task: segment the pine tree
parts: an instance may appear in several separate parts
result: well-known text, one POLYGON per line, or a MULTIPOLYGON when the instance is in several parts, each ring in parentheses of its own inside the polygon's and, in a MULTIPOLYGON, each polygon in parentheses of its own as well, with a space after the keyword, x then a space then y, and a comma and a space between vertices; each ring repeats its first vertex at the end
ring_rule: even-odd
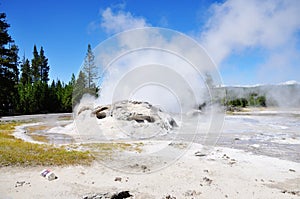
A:
POLYGON ((19 80, 19 71, 18 66, 19 64, 18 59, 19 61, 18 53, 19 49, 18 48, 15 44, 12 44, 10 48, 8 56, 9 64, 10 68, 12 72, 11 75, 12 75, 11 78, 15 83, 16 84, 18 84, 19 80))
POLYGON ((75 84, 75 76, 76 75, 72 74, 72 77, 70 81, 64 88, 64 92, 62 100, 63 111, 66 112, 71 112, 72 110, 72 100, 73 88, 75 84))
POLYGON ((80 70, 79 75, 73 87, 73 91, 72 100, 73 107, 75 107, 80 101, 80 100, 86 91, 86 87, 85 89, 87 83, 87 79, 85 73, 81 71, 80 70))
POLYGON ((58 112, 60 106, 59 103, 58 99, 57 94, 56 84, 54 80, 53 80, 49 89, 49 96, 48 101, 47 103, 49 112, 58 112))
POLYGON ((40 61, 39 56, 36 45, 34 45, 33 54, 33 59, 31 60, 32 72, 32 78, 33 82, 39 81, 40 79, 40 61))
POLYGON ((24 55, 23 60, 21 66, 21 75, 20 82, 25 85, 26 84, 31 83, 32 81, 31 69, 29 60, 24 58, 26 57, 24 55))
POLYGON ((19 84, 18 87, 19 101, 17 106, 17 110, 19 113, 26 114, 30 114, 34 108, 35 104, 34 96, 32 95, 33 89, 33 87, 31 83, 27 83, 29 84, 19 84))
POLYGON ((48 58, 45 56, 43 47, 40 48, 40 52, 38 53, 36 45, 34 45, 33 54, 33 59, 31 60, 32 70, 32 76, 33 82, 40 81, 47 83, 49 80, 49 71, 50 67, 48 64, 48 58))
POLYGON ((18 74, 19 76, 18 65, 18 47, 14 43, 13 39, 11 37, 8 33, 8 29, 10 26, 6 21, 6 13, 0 13, 0 115, 5 113, 11 112, 15 104, 16 99, 18 98, 17 94, 18 74))
POLYGON ((43 47, 41 47, 39 56, 40 66, 40 73, 41 81, 47 83, 49 80, 49 72, 50 66, 48 64, 48 59, 45 57, 43 47))
POLYGON ((96 86, 95 80, 97 80, 97 68, 94 60, 95 58, 95 57, 92 51, 91 46, 92 45, 88 44, 88 48, 87 53, 85 58, 84 63, 83 71, 85 72, 87 79, 87 88, 95 88, 96 86))

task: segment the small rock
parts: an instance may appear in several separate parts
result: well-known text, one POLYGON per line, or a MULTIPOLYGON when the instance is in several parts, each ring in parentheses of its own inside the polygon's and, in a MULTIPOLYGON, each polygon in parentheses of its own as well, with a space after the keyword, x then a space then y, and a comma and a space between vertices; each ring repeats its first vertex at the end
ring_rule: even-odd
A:
POLYGON ((293 169, 289 169, 290 172, 297 172, 293 169))
POLYGON ((121 182, 122 180, 122 178, 120 177, 116 177, 114 181, 118 181, 121 182))
POLYGON ((204 154, 199 151, 197 152, 195 152, 195 156, 199 157, 203 157, 207 155, 205 154, 204 154))
POLYGON ((228 157, 227 154, 223 154, 222 158, 229 159, 230 159, 229 155, 228 157))
POLYGON ((170 195, 167 195, 167 196, 162 199, 175 199, 177 198, 170 195))
POLYGON ((197 192, 194 190, 190 190, 186 191, 184 195, 187 196, 194 196, 202 194, 200 193, 202 192, 197 192))
POLYGON ((293 191, 283 190, 280 192, 285 193, 286 193, 294 195, 300 196, 300 191, 293 191))
POLYGON ((25 183, 25 181, 17 181, 15 185, 15 187, 19 187, 24 185, 25 183))
POLYGON ((283 190, 280 192, 285 193, 287 192, 287 190, 283 190))
POLYGON ((206 177, 204 177, 203 180, 204 181, 209 185, 212 183, 212 180, 206 177))
POLYGON ((296 191, 291 191, 289 192, 293 195, 296 195, 296 191))
POLYGON ((229 163, 231 165, 235 164, 236 162, 236 160, 235 159, 231 159, 229 163))
POLYGON ((149 168, 145 165, 141 165, 141 170, 142 168, 143 172, 150 171, 150 169, 147 169, 149 168))

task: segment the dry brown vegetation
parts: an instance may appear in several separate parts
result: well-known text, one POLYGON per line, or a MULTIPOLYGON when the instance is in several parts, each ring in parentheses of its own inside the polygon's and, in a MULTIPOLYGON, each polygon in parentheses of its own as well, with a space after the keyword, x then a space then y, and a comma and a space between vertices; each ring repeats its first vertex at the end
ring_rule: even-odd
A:
POLYGON ((43 144, 37 144, 26 142, 20 139, 16 139, 12 134, 16 126, 21 125, 21 122, 0 122, 0 166, 24 166, 47 165, 61 165, 59 166, 68 165, 82 164, 86 165, 91 164, 94 158, 89 151, 84 151, 68 150, 64 147, 56 147, 51 145, 43 144))

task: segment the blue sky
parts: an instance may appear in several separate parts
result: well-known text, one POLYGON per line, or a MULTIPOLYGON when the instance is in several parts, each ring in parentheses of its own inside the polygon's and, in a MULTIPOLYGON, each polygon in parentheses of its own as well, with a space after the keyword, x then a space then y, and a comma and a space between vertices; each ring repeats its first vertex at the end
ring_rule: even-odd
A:
POLYGON ((34 43, 39 49, 42 45, 49 60, 51 79, 58 79, 68 82, 72 73, 77 73, 86 53, 88 44, 95 48, 99 43, 115 33, 131 28, 150 26, 170 28, 186 34, 192 37, 204 46, 219 68, 224 84, 239 85, 263 83, 277 83, 292 80, 300 81, 300 20, 300 1, 294 0, 267 0, 262 2, 258 0, 246 1, 235 0, 213 1, 198 0, 184 1, 173 1, 169 0, 159 1, 145 0, 141 1, 135 0, 119 1, 95 0, 84 1, 30 0, 25 1, 11 0, 1 0, 0 11, 7 13, 7 21, 11 26, 9 32, 20 49, 19 55, 21 60, 23 55, 31 59, 34 43))

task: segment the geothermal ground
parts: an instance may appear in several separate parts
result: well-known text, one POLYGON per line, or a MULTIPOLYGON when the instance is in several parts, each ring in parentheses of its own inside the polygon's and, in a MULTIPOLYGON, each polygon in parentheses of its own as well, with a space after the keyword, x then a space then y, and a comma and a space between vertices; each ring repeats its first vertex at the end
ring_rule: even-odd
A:
POLYGON ((25 167, 4 167, 0 168, 1 175, 0 198, 113 198, 113 194, 118 195, 127 191, 131 196, 127 198, 255 198, 300 198, 300 110, 254 109, 226 115, 222 131, 214 147, 203 146, 207 137, 205 133, 194 134, 192 127, 196 125, 194 117, 200 120, 200 130, 204 132, 210 126, 206 124, 209 120, 205 114, 196 114, 196 116, 186 116, 170 115, 145 103, 137 103, 126 110, 127 115, 122 114, 123 109, 118 105, 111 107, 84 108, 80 113, 56 115, 47 115, 4 117, 0 121, 25 120, 32 122, 17 127, 14 135, 29 142, 33 142, 67 146, 72 150, 90 150, 97 159, 89 166, 46 167, 54 172, 58 179, 49 181, 39 175, 45 167, 41 166, 25 167), (99 143, 114 144, 119 147, 109 153, 102 153, 103 148, 96 148, 99 143), (47 139, 35 140, 35 135, 43 136, 47 139), (181 129, 183 120, 187 127, 181 129), (83 122, 84 126, 78 126, 79 121, 83 122), (135 135, 126 133, 135 131, 135 135))

